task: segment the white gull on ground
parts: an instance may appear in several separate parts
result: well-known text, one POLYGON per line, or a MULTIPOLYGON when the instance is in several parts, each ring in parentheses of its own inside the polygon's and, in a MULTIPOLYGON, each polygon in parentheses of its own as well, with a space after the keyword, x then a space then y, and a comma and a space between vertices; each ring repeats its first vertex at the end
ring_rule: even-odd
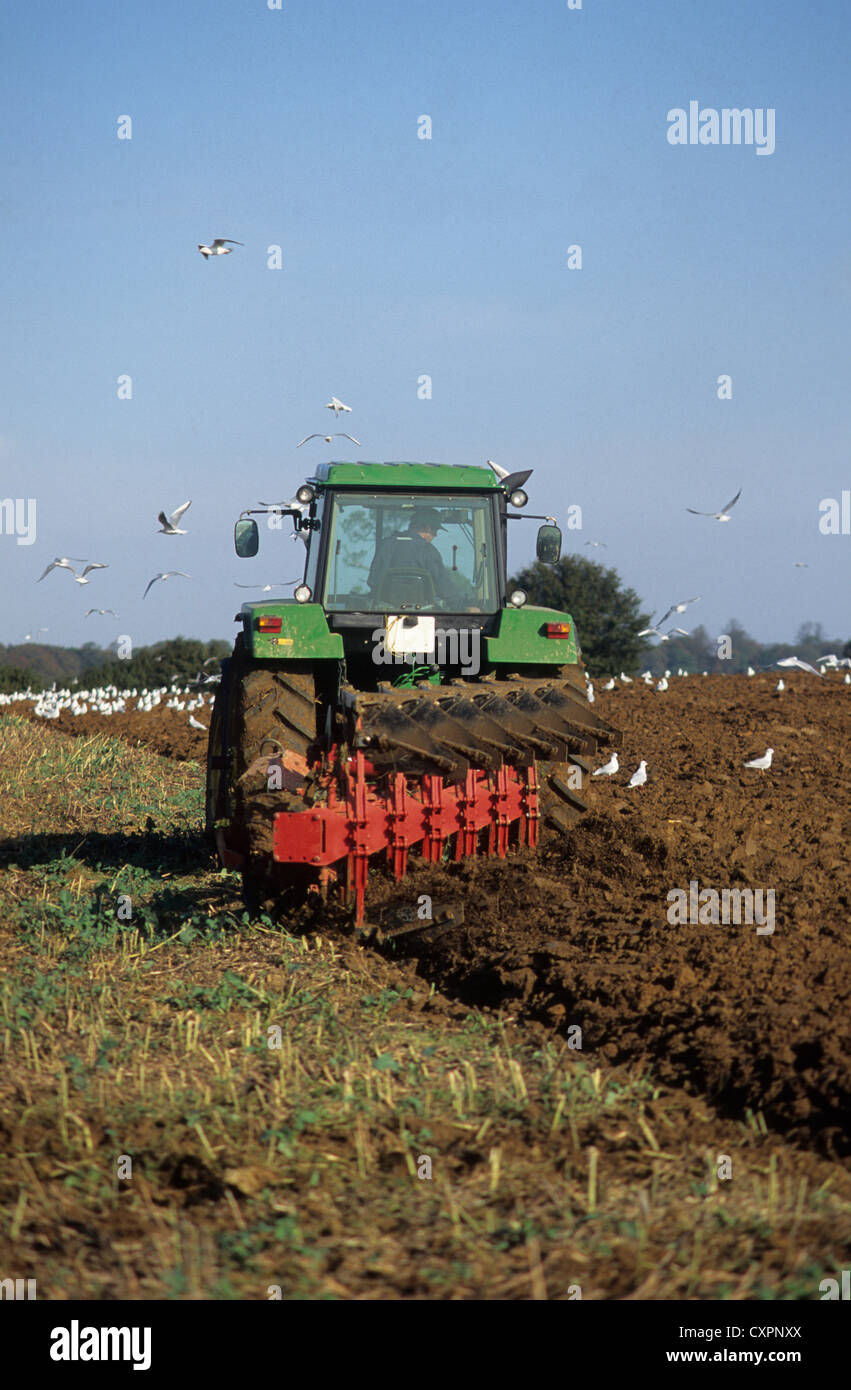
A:
POLYGON ((773 749, 769 747, 766 752, 762 757, 748 761, 743 764, 744 767, 763 771, 768 770, 771 766, 773 754, 773 749))

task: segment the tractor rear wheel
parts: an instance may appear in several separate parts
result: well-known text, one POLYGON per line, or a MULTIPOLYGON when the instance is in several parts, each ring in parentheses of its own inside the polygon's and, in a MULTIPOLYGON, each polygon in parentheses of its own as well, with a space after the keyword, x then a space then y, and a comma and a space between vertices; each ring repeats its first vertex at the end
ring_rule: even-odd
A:
POLYGON ((248 668, 241 673, 235 696, 235 722, 236 776, 240 777, 259 756, 277 757, 287 752, 294 752, 306 759, 308 751, 317 738, 316 684, 312 666, 308 663, 248 668))
POLYGON ((268 760, 281 758, 285 767, 306 773, 308 756, 317 740, 319 711, 314 670, 310 663, 282 663, 273 667, 242 665, 233 687, 233 798, 230 839, 246 856, 243 868, 243 887, 246 904, 252 912, 271 909, 298 876, 276 864, 273 858, 273 817, 277 811, 303 809, 304 802, 297 792, 267 789, 268 760))

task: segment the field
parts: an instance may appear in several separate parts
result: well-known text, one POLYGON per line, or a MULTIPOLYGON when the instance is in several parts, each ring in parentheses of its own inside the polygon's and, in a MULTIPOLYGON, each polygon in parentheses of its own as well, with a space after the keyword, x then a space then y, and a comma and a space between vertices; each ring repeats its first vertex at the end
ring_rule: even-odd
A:
POLYGON ((848 1267, 851 1233, 848 1017, 851 806, 843 757, 851 741, 851 687, 796 672, 775 696, 775 677, 687 677, 660 695, 639 682, 597 695, 596 709, 624 733, 619 777, 595 780, 593 809, 566 839, 547 838, 538 856, 415 869, 401 886, 376 871, 366 905, 370 921, 414 909, 420 896, 464 906, 461 924, 381 946, 358 942, 340 911, 318 905, 248 922, 236 875, 218 870, 201 836, 204 738, 176 711, 35 721, 22 704, 0 718, 0 933, 4 964, 0 998, 0 1267, 8 1277, 36 1277, 40 1299, 266 1299, 277 1285, 284 1299, 819 1299, 819 1282, 848 1267), (669 920, 673 893, 696 888, 772 890, 765 925, 669 920), (776 751, 768 773, 742 768, 769 745, 776 751), (625 786, 641 757, 650 767, 646 787, 625 786))

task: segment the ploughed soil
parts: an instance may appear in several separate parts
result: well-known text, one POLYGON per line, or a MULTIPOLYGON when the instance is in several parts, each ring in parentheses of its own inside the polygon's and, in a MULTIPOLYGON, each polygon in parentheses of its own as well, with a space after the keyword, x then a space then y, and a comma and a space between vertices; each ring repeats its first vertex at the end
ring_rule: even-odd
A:
POLYGON ((418 956, 421 970, 441 988, 477 1005, 507 1006, 570 1036, 571 1025, 581 1026, 583 1055, 618 1062, 646 1059, 658 1080, 702 1094, 727 1115, 762 1112, 766 1125, 835 1156, 851 1153, 851 803, 847 751, 851 745, 851 689, 836 676, 784 675, 786 690, 775 696, 776 676, 675 678, 663 694, 637 681, 606 694, 597 682, 596 710, 623 734, 618 775, 593 779, 591 811, 566 836, 545 839, 537 856, 434 868, 413 860, 414 875, 401 886, 387 880, 373 889, 372 920, 408 916, 420 893, 430 894, 435 921, 444 902, 464 905, 463 925, 433 931, 435 940, 399 936, 392 948, 418 956), (772 926, 769 890, 773 890, 773 932, 757 933, 758 922, 711 923, 711 899, 703 899, 704 922, 687 920, 691 882, 696 896, 708 889, 763 889, 764 928, 772 926), (765 773, 741 765, 774 747, 773 767, 765 773), (635 790, 626 785, 642 757, 648 763, 648 782, 635 790), (673 890, 685 890, 681 913, 673 890))
POLYGON ((190 714, 208 730, 212 711, 212 704, 191 711, 168 709, 161 705, 146 713, 135 710, 135 699, 129 699, 127 712, 107 715, 94 711, 76 717, 66 708, 54 719, 46 719, 33 715, 34 702, 21 701, 7 707, 9 713, 30 718, 35 722, 59 730, 65 734, 90 736, 95 733, 105 733, 125 740, 132 746, 141 746, 179 761, 195 760, 203 764, 206 757, 207 733, 189 725, 190 714))
MULTIPOLYGON (((409 877, 397 885, 380 866, 370 880, 366 916, 374 922, 409 918, 420 894, 430 895, 435 920, 448 902, 463 905, 463 923, 398 937, 382 949, 417 958, 419 972, 466 1003, 511 1010, 531 1024, 581 1039, 583 1057, 609 1062, 644 1061, 658 1081, 704 1095, 725 1115, 762 1114, 767 1126, 837 1157, 851 1152, 851 951, 851 807, 847 753, 851 743, 851 689, 837 675, 784 674, 785 692, 774 694, 777 675, 673 678, 664 694, 637 681, 606 693, 597 681, 595 710, 623 733, 618 775, 593 780, 591 810, 563 837, 546 836, 537 854, 429 867, 412 855, 409 877), (687 920, 691 883, 695 894, 734 888, 761 890, 764 921, 713 923, 705 896, 703 919, 687 920), (773 766, 765 773, 742 766, 772 746, 773 766), (649 766, 646 786, 628 789, 629 777, 643 757, 649 766)), ((158 709, 148 714, 61 716, 53 726, 75 733, 103 730, 177 758, 204 760, 206 735, 189 727, 187 712, 158 709)), ((210 707, 194 714, 208 726, 210 707)), ((595 765, 603 765, 612 750, 603 749, 595 765)))

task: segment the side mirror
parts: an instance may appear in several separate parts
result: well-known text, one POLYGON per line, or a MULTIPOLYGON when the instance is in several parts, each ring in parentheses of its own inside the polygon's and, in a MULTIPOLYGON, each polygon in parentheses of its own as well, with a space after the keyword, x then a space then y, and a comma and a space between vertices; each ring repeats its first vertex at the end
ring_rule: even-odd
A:
POLYGON ((537 559, 543 563, 554 564, 559 560, 561 551, 562 535, 561 531, 557 526, 545 524, 539 528, 537 535, 536 551, 537 559))
POLYGON ((250 558, 258 554, 259 544, 259 533, 256 521, 252 518, 241 518, 236 522, 234 530, 234 544, 237 555, 242 558, 250 558))

